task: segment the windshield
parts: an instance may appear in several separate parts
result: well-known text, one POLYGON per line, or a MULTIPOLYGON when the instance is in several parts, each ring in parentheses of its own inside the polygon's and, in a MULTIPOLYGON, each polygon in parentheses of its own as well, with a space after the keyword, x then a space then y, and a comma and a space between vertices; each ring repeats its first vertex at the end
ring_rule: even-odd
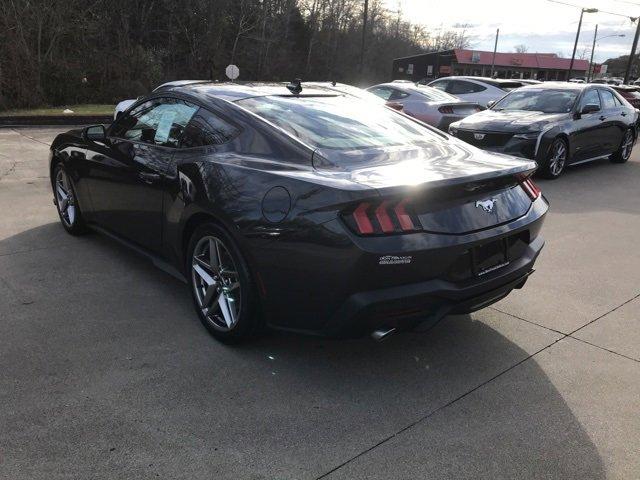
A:
POLYGON ((514 110, 537 111, 547 113, 566 113, 571 111, 578 95, 578 91, 572 90, 529 89, 515 91, 505 97, 496 103, 492 109, 493 111, 510 110, 514 110))
POLYGON ((383 106, 348 96, 335 96, 310 97, 298 96, 274 96, 256 97, 239 100, 236 103, 285 130, 309 145, 319 148, 340 149, 369 148, 424 143, 434 138, 435 134, 425 127, 383 106))

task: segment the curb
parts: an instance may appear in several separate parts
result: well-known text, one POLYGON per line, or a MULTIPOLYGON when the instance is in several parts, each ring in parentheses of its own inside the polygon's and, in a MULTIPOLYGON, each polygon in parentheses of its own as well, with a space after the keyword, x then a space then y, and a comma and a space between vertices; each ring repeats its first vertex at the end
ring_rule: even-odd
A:
POLYGON ((64 125, 75 126, 79 126, 97 124, 110 124, 113 120, 113 116, 99 115, 44 115, 42 116, 0 116, 0 127, 35 126, 59 126, 64 125))

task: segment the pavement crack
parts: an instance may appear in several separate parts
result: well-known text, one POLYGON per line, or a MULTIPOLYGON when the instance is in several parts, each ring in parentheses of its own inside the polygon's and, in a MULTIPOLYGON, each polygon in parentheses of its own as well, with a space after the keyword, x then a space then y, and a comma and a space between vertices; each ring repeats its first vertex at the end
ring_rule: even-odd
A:
POLYGON ((490 378, 443 405, 426 414, 392 434, 384 438, 374 445, 362 451, 335 467, 316 478, 318 480, 325 478, 336 471, 357 459, 363 456, 396 437, 423 422, 443 410, 466 397, 515 368, 532 358, 536 355, 546 350, 567 337, 564 333, 564 336, 560 337, 544 347, 531 354, 490 378))
POLYGON ((488 308, 498 312, 517 319, 528 323, 545 329, 562 335, 564 336, 569 335, 565 332, 563 332, 532 321, 516 315, 499 309, 492 306, 488 307, 488 308))
POLYGON ((50 145, 50 144, 46 142, 44 142, 28 135, 26 135, 22 133, 18 130, 14 128, 11 128, 11 132, 12 131, 23 137, 24 137, 30 140, 47 146, 48 148, 50 145))
POLYGON ((587 323, 567 334, 569 336, 571 336, 582 329, 590 325, 608 315, 614 312, 620 308, 637 299, 640 298, 640 292, 637 295, 617 306, 587 323))

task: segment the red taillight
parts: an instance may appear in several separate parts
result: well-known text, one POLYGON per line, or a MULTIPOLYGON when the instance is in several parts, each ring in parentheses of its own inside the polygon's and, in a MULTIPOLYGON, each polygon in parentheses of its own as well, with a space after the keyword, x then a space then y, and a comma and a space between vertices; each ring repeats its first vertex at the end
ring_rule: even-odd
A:
POLYGON ((404 106, 403 105, 403 104, 392 102, 388 102, 390 103, 386 103, 386 106, 393 109, 398 111, 402 111, 404 106))
POLYGON ((453 107, 451 106, 442 106, 438 108, 438 110, 439 112, 445 114, 453 114, 454 112, 453 107))
POLYGON ((367 209, 369 208, 369 203, 361 203, 354 211, 352 215, 356 223, 357 228, 360 234, 373 234, 374 230, 370 220, 367 213, 367 209))
POLYGON ((541 191, 538 186, 534 183, 530 177, 519 181, 522 188, 532 201, 536 200, 541 194, 541 191))
POLYGON ((386 200, 376 205, 369 202, 360 203, 356 208, 349 213, 344 214, 343 217, 348 225, 359 234, 366 235, 404 233, 413 232, 419 230, 416 226, 417 222, 413 219, 412 215, 408 213, 406 208, 407 200, 403 200, 398 202, 386 200))

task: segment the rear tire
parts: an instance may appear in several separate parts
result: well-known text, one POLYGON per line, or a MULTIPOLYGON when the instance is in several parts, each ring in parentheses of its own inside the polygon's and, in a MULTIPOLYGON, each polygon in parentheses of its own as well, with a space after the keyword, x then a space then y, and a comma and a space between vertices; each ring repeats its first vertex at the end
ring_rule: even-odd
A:
POLYGON ((232 237, 225 230, 215 223, 206 223, 195 229, 189 243, 186 258, 186 271, 190 285, 195 308, 202 323, 212 336, 224 343, 238 343, 256 334, 260 324, 257 314, 257 294, 247 263, 232 237))
POLYGON ((632 152, 633 147, 634 137, 633 131, 630 127, 625 133, 619 149, 609 158, 612 163, 626 163, 630 157, 632 152))
POLYGON ((539 169, 539 173, 543 178, 552 179, 557 179, 563 172, 568 160, 568 143, 562 138, 559 137, 554 140, 549 148, 546 159, 539 169))
POLYGON ((88 230, 82 216, 81 210, 77 200, 77 196, 71 180, 70 179, 62 164, 57 164, 54 169, 52 186, 54 195, 54 202, 61 222, 66 231, 70 234, 75 236, 83 234, 88 230))

